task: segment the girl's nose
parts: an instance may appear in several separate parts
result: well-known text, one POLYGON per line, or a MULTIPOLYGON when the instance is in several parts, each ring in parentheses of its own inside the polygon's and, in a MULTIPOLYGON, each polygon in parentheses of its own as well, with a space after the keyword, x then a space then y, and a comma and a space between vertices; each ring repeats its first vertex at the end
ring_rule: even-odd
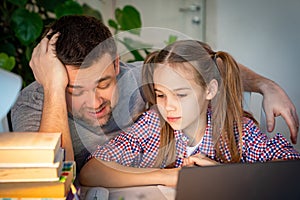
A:
POLYGON ((171 111, 176 110, 177 100, 174 98, 167 98, 166 102, 165 107, 167 111, 171 111))

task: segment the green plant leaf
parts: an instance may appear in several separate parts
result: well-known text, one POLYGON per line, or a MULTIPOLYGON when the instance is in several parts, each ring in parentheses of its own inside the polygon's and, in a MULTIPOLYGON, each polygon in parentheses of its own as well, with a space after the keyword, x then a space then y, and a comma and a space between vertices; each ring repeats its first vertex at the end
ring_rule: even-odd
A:
POLYGON ((132 29, 141 28, 142 22, 141 24, 141 19, 140 14, 136 8, 132 6, 128 5, 123 8, 123 26, 124 30, 128 30, 132 29))
POLYGON ((63 16, 77 14, 81 15, 82 13, 83 15, 83 9, 80 4, 72 0, 68 0, 62 4, 57 5, 55 9, 54 10, 56 17, 59 18, 63 16))
POLYGON ((108 25, 116 30, 114 31, 117 32, 118 32, 119 28, 117 22, 111 19, 108 20, 108 25))
POLYGON ((32 53, 33 49, 33 47, 29 46, 26 47, 25 56, 27 61, 29 61, 31 58, 32 53))
POLYGON ((14 68, 16 61, 15 63, 15 58, 11 56, 10 57, 5 53, 0 53, 0 68, 10 71, 14 68))
POLYGON ((90 16, 92 16, 100 20, 100 21, 104 21, 103 20, 101 13, 97 10, 94 9, 88 5, 84 3, 82 7, 83 11, 84 14, 90 16))
POLYGON ((20 7, 24 7, 26 4, 28 0, 8 0, 8 2, 9 2, 20 7))
POLYGON ((123 40, 119 40, 119 42, 121 42, 130 52, 134 57, 134 60, 131 61, 143 61, 144 59, 144 58, 140 53, 137 48, 131 45, 131 43, 133 40, 129 38, 126 39, 125 37, 125 40, 121 41, 123 40))
POLYGON ((14 56, 16 55, 16 50, 15 46, 11 43, 6 43, 2 44, 1 42, 0 48, 0 52, 3 52, 7 54, 7 55, 14 56))
POLYGON ((178 36, 174 35, 170 35, 168 39, 168 41, 164 41, 165 44, 168 45, 174 43, 178 38, 178 36))
POLYGON ((12 26, 16 36, 23 45, 28 45, 37 39, 40 35, 42 31, 43 27, 43 23, 41 17, 36 13, 29 12, 29 11, 22 8, 18 8, 20 9, 15 10, 12 16, 12 26))
POLYGON ((115 17, 118 24, 121 24, 122 22, 122 16, 123 12, 120 8, 116 8, 115 11, 115 17))
POLYGON ((120 26, 120 30, 128 31, 132 33, 133 34, 140 35, 140 29, 142 25, 141 20, 140 14, 137 9, 136 10, 133 6, 127 5, 122 10, 118 8, 115 11, 115 17, 117 21, 120 26))

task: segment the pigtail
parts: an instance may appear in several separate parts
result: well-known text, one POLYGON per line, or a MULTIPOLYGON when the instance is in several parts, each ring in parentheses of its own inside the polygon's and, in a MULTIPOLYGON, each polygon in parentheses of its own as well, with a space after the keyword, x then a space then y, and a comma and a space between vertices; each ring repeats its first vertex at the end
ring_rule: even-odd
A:
POLYGON ((223 162, 239 162, 241 157, 241 148, 242 136, 242 121, 244 113, 243 108, 243 92, 242 83, 240 79, 240 73, 238 65, 236 62, 228 53, 220 51, 212 55, 217 65, 222 78, 221 86, 218 97, 215 103, 216 104, 213 116, 213 127, 217 129, 212 132, 217 133, 221 130, 220 138, 217 139, 216 147, 217 155, 223 162), (229 149, 228 150, 232 160, 228 160, 220 151, 221 148, 226 149, 226 145, 229 149), (239 134, 239 139, 233 134, 235 126, 238 130, 239 134))

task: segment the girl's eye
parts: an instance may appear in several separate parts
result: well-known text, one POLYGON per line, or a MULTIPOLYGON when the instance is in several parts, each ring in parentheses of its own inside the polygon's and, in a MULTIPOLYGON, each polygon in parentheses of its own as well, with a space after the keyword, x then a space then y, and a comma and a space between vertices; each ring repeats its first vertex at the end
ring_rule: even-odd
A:
POLYGON ((157 94, 156 92, 156 97, 159 98, 164 98, 166 96, 163 94, 157 94))
POLYGON ((163 98, 165 96, 163 95, 156 95, 157 98, 163 98))
POLYGON ((188 95, 186 94, 177 94, 178 97, 183 98, 181 97, 186 97, 188 95))

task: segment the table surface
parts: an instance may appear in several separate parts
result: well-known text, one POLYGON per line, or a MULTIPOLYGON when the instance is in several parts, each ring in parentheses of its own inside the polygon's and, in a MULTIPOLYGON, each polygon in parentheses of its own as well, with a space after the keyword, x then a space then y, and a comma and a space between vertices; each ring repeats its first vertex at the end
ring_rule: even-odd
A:
MULTIPOLYGON (((154 200, 152 199, 161 200, 174 200, 175 198, 175 192, 176 192, 175 188, 174 188, 158 185, 154 186, 142 186, 136 187, 116 188, 108 188, 109 192, 109 200, 154 200)), ((81 187, 80 198, 81 200, 85 200, 85 196, 86 192, 91 188, 89 187, 81 187)))

